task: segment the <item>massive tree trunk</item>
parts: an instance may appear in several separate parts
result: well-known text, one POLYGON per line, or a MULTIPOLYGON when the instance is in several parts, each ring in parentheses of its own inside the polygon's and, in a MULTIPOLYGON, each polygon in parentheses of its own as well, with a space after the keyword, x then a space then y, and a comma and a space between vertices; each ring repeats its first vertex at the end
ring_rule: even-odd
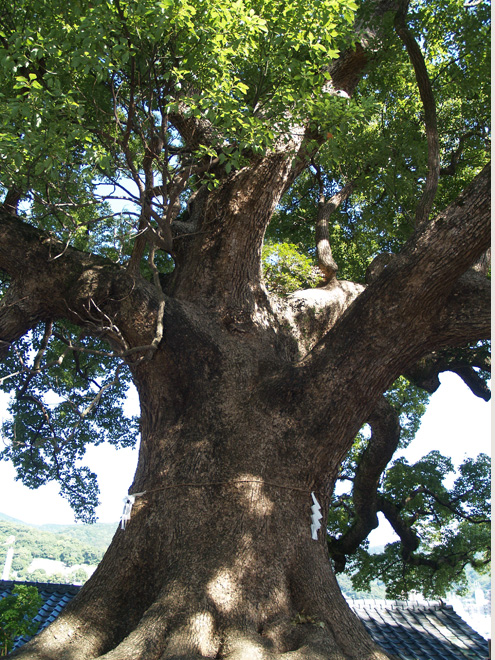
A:
POLYGON ((370 417, 383 392, 398 375, 432 350, 488 336, 487 281, 469 268, 489 244, 488 169, 483 171, 461 198, 435 220, 419 228, 403 249, 366 288, 346 281, 295 295, 286 303, 271 299, 262 285, 258 257, 265 227, 291 172, 287 161, 276 155, 232 177, 204 206, 198 230, 188 244, 188 261, 182 268, 180 252, 175 275, 162 291, 142 277, 99 258, 60 246, 6 211, 2 214, 0 252, 2 267, 18 284, 2 309, 3 342, 11 342, 40 321, 65 317, 94 331, 98 313, 109 341, 120 350, 132 373, 141 400, 141 444, 136 475, 129 492, 137 495, 126 530, 119 529, 97 571, 54 624, 11 657, 50 660, 88 659, 191 660, 198 658, 324 660, 377 660, 389 657, 374 644, 344 601, 332 571, 322 529, 312 538, 311 511, 313 492, 325 515, 340 463, 360 426, 370 417))
POLYGON ((166 340, 178 356, 175 361, 159 352, 136 377, 143 408, 141 449, 138 468, 131 492, 146 492, 135 503, 129 525, 118 532, 98 570, 71 607, 31 649, 29 657, 86 658, 102 656, 122 660, 126 658, 275 658, 382 658, 347 607, 332 574, 322 533, 316 542, 310 534, 311 494, 313 488, 323 506, 327 498, 323 484, 316 486, 311 442, 302 420, 294 419, 282 402, 273 405, 266 390, 259 387, 260 371, 272 372, 273 364, 260 364, 259 345, 251 339, 243 343, 203 317, 199 322, 185 316, 183 322, 166 333, 166 340), (174 370, 172 407, 168 396, 170 371, 174 370))
MULTIPOLYGON (((169 302, 165 319, 164 349, 157 351, 151 361, 139 364, 134 374, 142 406, 142 436, 138 467, 130 493, 145 492, 137 497, 127 529, 118 531, 98 570, 66 612, 20 655, 33 658, 166 658, 305 658, 383 658, 346 605, 333 575, 322 530, 313 541, 310 529, 313 490, 325 510, 333 477, 320 475, 314 460, 314 437, 308 425, 309 416, 294 414, 289 397, 271 380, 285 362, 275 348, 251 335, 228 331, 214 316, 182 303, 169 302)), ((333 456, 334 475, 341 449, 333 456)), ((322 428, 319 441, 330 441, 322 428)))

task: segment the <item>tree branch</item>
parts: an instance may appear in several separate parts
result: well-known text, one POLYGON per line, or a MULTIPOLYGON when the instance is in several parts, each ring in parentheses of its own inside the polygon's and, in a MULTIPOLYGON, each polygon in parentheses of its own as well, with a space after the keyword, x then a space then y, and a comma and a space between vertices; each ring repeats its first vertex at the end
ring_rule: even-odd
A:
POLYGON ((469 522, 476 524, 490 524, 490 519, 485 517, 473 516, 464 513, 456 504, 463 499, 467 495, 464 493, 452 502, 441 497, 425 486, 419 486, 411 492, 408 498, 409 501, 419 494, 423 494, 428 496, 437 502, 438 504, 457 516, 469 522))
POLYGON ((354 302, 299 366, 299 380, 302 384, 299 404, 319 411, 308 431, 315 439, 315 464, 324 465, 328 475, 328 461, 332 460, 326 444, 320 440, 324 433, 338 446, 341 433, 345 433, 349 444, 342 442, 341 446, 346 450, 365 419, 371 413, 377 399, 406 368, 439 346, 461 345, 484 337, 489 327, 485 294, 476 303, 482 320, 470 318, 472 307, 467 314, 466 295, 473 292, 471 273, 461 277, 477 257, 488 248, 490 240, 490 170, 488 165, 473 181, 459 198, 433 220, 419 227, 403 249, 354 302), (349 415, 355 406, 365 413, 349 425, 349 415), (332 429, 327 426, 327 402, 331 402, 332 429), (364 380, 362 374, 362 364, 374 364, 364 380), (349 374, 345 384, 335 376, 342 373, 349 374))
POLYGON ((315 240, 317 249, 318 265, 324 277, 324 285, 332 283, 336 278, 336 274, 338 270, 338 266, 333 258, 332 253, 329 234, 329 220, 331 216, 344 200, 350 196, 355 186, 355 181, 350 182, 343 187, 340 191, 327 200, 325 198, 320 170, 321 169, 317 168, 317 176, 320 188, 320 195, 319 199, 315 232, 315 240))
POLYGON ((490 355, 487 346, 469 347, 455 349, 444 349, 431 353, 406 370, 404 375, 417 386, 431 393, 435 392, 440 385, 439 374, 445 371, 451 371, 458 374, 475 395, 487 401, 491 398, 491 393, 485 381, 475 369, 478 369, 489 377, 491 365, 490 355))
POLYGON ((483 339, 489 339, 491 335, 491 288, 489 280, 470 268, 466 273, 461 275, 450 292, 438 314, 435 324, 436 337, 435 348, 446 346, 461 346, 483 339))
POLYGON ((371 436, 367 446, 362 455, 356 470, 352 494, 354 513, 354 519, 349 529, 339 539, 329 539, 328 544, 330 554, 335 564, 335 571, 342 572, 345 568, 347 556, 353 554, 373 529, 378 526, 377 512, 378 508, 378 486, 382 474, 397 448, 400 437, 400 427, 399 418, 395 410, 385 397, 381 397, 367 421, 371 429, 371 436))
POLYGON ((468 131, 459 137, 459 145, 457 149, 451 153, 449 165, 446 167, 440 169, 439 174, 442 176, 451 176, 455 175, 461 157, 463 152, 466 141, 470 138, 474 136, 482 137, 482 134, 477 131, 468 131))
POLYGON ((402 545, 402 555, 404 560, 408 561, 411 557, 412 553, 419 547, 420 541, 418 537, 409 525, 407 525, 400 515, 400 508, 381 495, 377 497, 378 510, 383 513, 395 532, 400 538, 402 545))
POLYGON ((424 191, 417 206, 415 216, 416 227, 428 219, 436 194, 440 170, 439 143, 437 124, 435 99, 424 59, 420 48, 406 24, 406 17, 409 0, 401 0, 400 8, 395 17, 395 29, 405 46, 414 69, 418 87, 424 111, 424 118, 428 149, 428 169, 424 191))
POLYGON ((0 308, 0 334, 4 348, 36 325, 40 320, 55 320, 63 317, 94 334, 103 335, 121 351, 151 344, 156 335, 157 317, 161 302, 154 286, 141 277, 131 277, 125 270, 105 258, 80 251, 64 245, 47 234, 25 223, 19 218, 0 210, 0 268, 9 274, 12 281, 0 308))
POLYGON ((177 110, 168 115, 169 121, 177 130, 183 139, 190 151, 195 151, 201 146, 210 146, 216 143, 220 144, 223 139, 221 135, 207 119, 192 116, 186 103, 180 100, 177 104, 177 110))

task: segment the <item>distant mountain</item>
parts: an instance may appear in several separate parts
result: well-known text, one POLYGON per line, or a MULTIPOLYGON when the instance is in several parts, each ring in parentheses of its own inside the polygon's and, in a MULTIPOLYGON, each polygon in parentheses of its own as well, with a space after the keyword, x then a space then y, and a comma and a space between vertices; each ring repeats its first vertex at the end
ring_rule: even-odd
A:
POLYGON ((16 524, 20 524, 27 525, 24 522, 12 517, 2 513, 0 513, 0 521, 8 522, 16 524))
POLYGON ((111 523, 77 524, 71 524, 67 525, 61 524, 50 524, 36 525, 28 523, 2 513, 0 513, 0 522, 10 523, 14 525, 21 525, 46 532, 75 539, 84 544, 100 549, 106 549, 110 543, 117 528, 119 522, 111 523))
POLYGON ((117 529, 118 523, 113 523, 75 524, 68 525, 48 524, 37 526, 38 529, 58 535, 75 539, 84 544, 90 545, 99 549, 106 549, 110 543, 117 529))
POLYGON ((43 525, 30 525, 4 514, 0 514, 0 571, 6 560, 7 550, 6 540, 11 536, 15 536, 14 553, 10 574, 11 579, 47 582, 70 582, 83 583, 98 564, 111 541, 119 523, 110 524, 98 523, 91 525, 76 524, 68 525, 51 524, 43 525))

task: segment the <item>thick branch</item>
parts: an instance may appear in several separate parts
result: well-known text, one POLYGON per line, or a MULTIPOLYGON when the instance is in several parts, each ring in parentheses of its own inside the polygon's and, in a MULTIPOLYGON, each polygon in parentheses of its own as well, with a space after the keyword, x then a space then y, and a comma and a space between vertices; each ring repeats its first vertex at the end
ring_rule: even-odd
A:
POLYGON ((450 369, 457 374, 471 390, 474 394, 485 401, 489 401, 491 397, 491 391, 483 380, 472 367, 466 366, 460 366, 450 369))
POLYGON ((181 100, 177 105, 177 111, 168 115, 169 121, 177 130, 190 150, 194 151, 201 146, 210 146, 216 143, 220 143, 223 138, 207 119, 195 117, 190 114, 188 106, 181 100))
POLYGON ((461 275, 450 292, 435 321, 435 347, 446 346, 461 346, 483 339, 489 339, 491 335, 491 288, 489 280, 470 268, 465 274, 461 275))
POLYGON ((154 287, 144 279, 130 277, 125 271, 106 259, 71 248, 54 239, 47 234, 25 223, 19 218, 0 210, 0 268, 9 274, 12 281, 11 288, 2 302, 0 313, 0 337, 7 343, 18 338, 42 320, 53 320, 63 318, 100 336, 104 335, 123 352, 135 346, 149 345, 155 337, 159 300, 154 287))
MULTIPOLYGON (((307 430, 317 439, 324 432, 323 423, 327 424, 326 400, 332 403, 332 428, 327 431, 334 446, 339 446, 339 433, 345 433, 349 443, 375 405, 377 399, 401 372, 424 355, 441 346, 460 345, 485 337, 488 315, 484 294, 480 299, 481 328, 478 319, 467 318, 466 294, 473 290, 471 274, 461 277, 477 257, 488 248, 490 240, 490 172, 487 166, 459 198, 434 220, 419 227, 403 249, 357 299, 302 364, 301 377, 304 383, 301 403, 321 412, 314 419, 315 428, 307 430), (349 418, 354 408, 364 411, 349 424, 349 418), (363 365, 368 371, 363 379, 363 365), (348 376, 343 383, 342 373, 348 376), (465 310, 459 319, 461 309, 465 310)), ((321 453, 322 464, 342 458, 340 454, 332 458, 327 446, 320 445, 316 451, 321 453)), ((344 442, 340 446, 344 452, 348 445, 344 442)))
POLYGON ((42 309, 40 300, 29 295, 22 279, 16 283, 10 285, 0 304, 0 359, 3 359, 8 351, 11 344, 37 325, 42 315, 42 309))
POLYGON ((399 418, 396 411, 386 398, 382 397, 367 421, 371 429, 371 436, 367 446, 359 462, 355 475, 352 495, 355 517, 351 526, 340 538, 329 540, 329 552, 335 563, 335 568, 337 572, 344 570, 347 556, 353 554, 361 543, 366 539, 370 532, 378 526, 377 510, 378 502, 378 496, 377 492, 381 475, 397 448, 400 436, 400 427, 399 418))
MULTIPOLYGON (((463 558, 473 566, 476 561, 469 549, 463 552, 457 552, 453 555, 436 558, 429 557, 422 554, 413 554, 418 548, 420 543, 419 539, 410 526, 405 522, 401 516, 399 507, 389 501, 385 497, 380 497, 378 508, 383 513, 394 530, 401 540, 402 546, 402 559, 410 565, 415 566, 427 566, 435 570, 437 570, 446 565, 457 566, 463 558)), ((478 520, 481 524, 489 524, 490 521, 478 520)), ((435 498, 442 506, 446 505, 435 496, 435 498)), ((486 563, 482 560, 479 565, 486 563)))
POLYGON ((260 257, 262 243, 266 228, 283 191, 291 166, 291 156, 286 153, 273 153, 234 173, 215 191, 209 194, 195 232, 189 243, 187 261, 180 263, 175 276, 175 294, 191 301, 213 299, 217 309, 228 308, 249 317, 255 305, 255 297, 259 296, 261 280, 260 257))
POLYGON ((400 539, 402 544, 402 556, 406 561, 410 559, 411 555, 419 546, 420 542, 417 536, 410 526, 405 523, 401 516, 399 507, 382 496, 377 497, 378 506, 378 510, 382 512, 400 539))
POLYGON ((458 374, 475 395, 487 401, 491 398, 491 393, 485 381, 476 369, 488 375, 490 374, 491 362, 488 347, 483 346, 474 348, 470 347, 455 349, 447 348, 433 353, 424 357, 414 365, 406 370, 405 374, 407 378, 417 386, 431 393, 435 392, 440 385, 439 374, 445 371, 451 371, 458 374))

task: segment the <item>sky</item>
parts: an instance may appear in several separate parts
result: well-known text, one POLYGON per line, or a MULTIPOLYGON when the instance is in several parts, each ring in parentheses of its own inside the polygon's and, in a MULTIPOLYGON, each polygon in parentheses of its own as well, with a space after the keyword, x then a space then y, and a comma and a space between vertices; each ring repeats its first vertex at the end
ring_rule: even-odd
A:
MULTIPOLYGON (((409 462, 414 462, 433 449, 450 456, 456 466, 468 456, 475 456, 482 452, 491 454, 490 413, 491 405, 474 396, 461 380, 455 374, 445 373, 440 376, 442 385, 432 397, 416 438, 404 453, 409 462)), ((4 461, 0 461, 0 512, 30 524, 43 524, 47 523, 70 524, 74 522, 73 513, 66 501, 59 495, 57 485, 50 484, 33 491, 16 482, 14 468, 4 461)), ((132 480, 137 462, 138 449, 125 449, 117 450, 109 446, 102 445, 88 450, 87 463, 99 476, 101 505, 97 508, 98 522, 117 523, 122 512, 123 502, 132 480)), ((393 533, 387 523, 383 522, 370 536, 370 544, 375 545, 392 539, 393 533)), ((136 414, 136 398, 131 396, 126 405, 127 412, 136 414)), ((6 398, 0 396, 0 419, 5 416, 6 398)))

